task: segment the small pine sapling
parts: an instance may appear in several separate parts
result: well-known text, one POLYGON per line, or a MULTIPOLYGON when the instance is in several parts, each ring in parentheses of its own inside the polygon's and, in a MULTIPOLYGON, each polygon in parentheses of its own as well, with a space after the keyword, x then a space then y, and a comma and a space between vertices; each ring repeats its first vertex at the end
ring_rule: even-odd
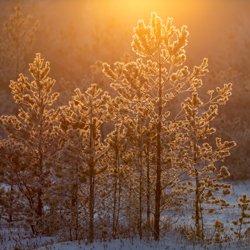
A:
POLYGON ((76 163, 75 159, 73 164, 81 164, 81 172, 87 176, 89 188, 88 200, 89 206, 89 241, 92 243, 94 239, 94 228, 95 198, 95 191, 97 179, 97 176, 106 170, 107 166, 103 162, 104 156, 108 148, 104 144, 100 142, 101 135, 100 134, 100 127, 106 116, 108 103, 110 102, 110 95, 105 91, 102 95, 102 90, 96 86, 98 84, 92 84, 83 94, 78 87, 75 91, 76 95, 74 96, 72 101, 70 101, 68 106, 61 107, 60 117, 59 118, 61 130, 66 134, 64 136, 62 132, 62 142, 64 145, 60 153, 63 163, 71 164, 70 158, 78 159, 76 163))
POLYGON ((152 122, 152 116, 154 113, 153 106, 148 102, 138 102, 134 107, 136 114, 132 117, 126 117, 123 123, 126 130, 126 137, 128 138, 130 149, 132 150, 135 159, 133 165, 134 172, 135 188, 136 195, 138 196, 138 203, 137 208, 139 217, 138 220, 138 229, 140 238, 142 238, 143 228, 143 219, 145 211, 144 207, 146 206, 147 222, 145 227, 147 235, 149 235, 150 225, 150 220, 151 208, 153 204, 151 196, 152 196, 153 186, 154 181, 152 166, 155 162, 153 162, 152 155, 155 154, 151 151, 156 144, 155 139, 154 122, 152 122))
POLYGON ((44 208, 44 198, 48 191, 51 184, 51 169, 46 166, 45 161, 50 157, 54 157, 58 148, 58 143, 54 140, 55 136, 54 129, 58 112, 49 107, 56 101, 59 93, 51 91, 56 81, 47 76, 50 70, 48 61, 43 68, 43 60, 38 52, 33 62, 29 66, 33 81, 29 82, 27 78, 22 73, 17 81, 11 81, 10 86, 12 93, 17 104, 24 105, 19 110, 19 117, 13 116, 1 116, 0 123, 8 133, 9 140, 1 140, 0 145, 1 162, 5 167, 6 171, 4 175, 4 179, 6 184, 15 186, 22 195, 24 202, 26 216, 31 223, 31 227, 34 234, 39 234, 43 230, 44 208))
POLYGON ((233 220, 231 221, 233 225, 238 227, 238 229, 236 229, 233 227, 230 228, 230 229, 238 239, 238 240, 242 240, 243 239, 245 235, 244 233, 250 230, 250 226, 245 229, 243 233, 243 226, 250 224, 250 221, 246 221, 245 219, 249 219, 250 217, 250 213, 246 213, 246 211, 250 211, 250 205, 249 207, 250 200, 246 194, 243 194, 241 198, 239 198, 238 206, 241 210, 241 216, 237 219, 239 220, 233 220))
MULTIPOLYGON (((127 139, 125 135, 125 132, 122 128, 121 124, 115 124, 115 128, 112 132, 107 135, 105 142, 108 148, 105 155, 105 162, 107 165, 107 173, 106 171, 107 178, 103 180, 105 189, 104 190, 104 194, 111 202, 111 209, 110 213, 112 213, 112 231, 113 231, 112 235, 115 240, 119 231, 119 222, 121 214, 124 193, 123 195, 124 188, 126 190, 124 184, 128 182, 128 178, 133 178, 129 174, 130 171, 126 170, 128 166, 124 165, 123 159, 126 158, 127 148, 127 139)), ((108 201, 102 206, 107 209, 109 203, 108 201)))
POLYGON ((228 207, 230 205, 223 199, 219 199, 215 196, 221 188, 222 190, 221 194, 226 195, 230 194, 231 185, 219 182, 230 175, 226 167, 222 166, 218 174, 215 163, 219 161, 224 161, 225 157, 230 156, 229 149, 236 145, 234 141, 230 142, 226 141, 222 143, 220 138, 216 138, 216 143, 217 149, 213 149, 206 140, 208 135, 215 133, 215 129, 210 127, 210 122, 214 120, 218 113, 218 106, 213 104, 225 104, 231 94, 231 84, 225 84, 224 89, 217 88, 217 95, 213 98, 213 91, 209 91, 210 99, 207 103, 204 104, 200 99, 197 92, 193 92, 191 100, 188 96, 185 103, 182 103, 182 107, 185 113, 186 120, 181 127, 186 131, 186 138, 182 147, 184 150, 184 156, 188 169, 189 176, 194 180, 194 188, 192 188, 192 181, 189 186, 185 185, 185 190, 190 193, 194 193, 193 205, 194 209, 194 214, 191 218, 195 220, 195 235, 198 240, 204 240, 204 214, 207 213, 209 215, 215 211, 214 205, 220 208, 228 207), (204 112, 205 104, 210 106, 204 112), (203 109, 202 113, 199 111, 203 109))
POLYGON ((215 243, 221 243, 222 239, 221 234, 226 232, 225 231, 224 225, 221 221, 217 220, 216 220, 213 226, 214 226, 215 232, 214 239, 215 243))

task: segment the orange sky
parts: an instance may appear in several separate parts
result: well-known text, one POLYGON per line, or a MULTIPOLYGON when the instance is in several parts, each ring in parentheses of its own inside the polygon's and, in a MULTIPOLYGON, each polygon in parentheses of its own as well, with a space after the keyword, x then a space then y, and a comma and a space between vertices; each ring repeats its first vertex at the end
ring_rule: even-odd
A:
POLYGON ((207 57, 212 52, 218 51, 223 45, 223 40, 227 27, 232 24, 243 16, 250 13, 250 1, 246 0, 70 0, 54 1, 49 1, 51 13, 58 23, 62 24, 71 20, 78 25, 79 33, 83 39, 87 40, 93 27, 97 21, 104 23, 112 17, 121 22, 129 29, 133 32, 133 28, 139 19, 144 19, 147 24, 149 21, 151 11, 156 11, 165 22, 168 17, 173 17, 175 26, 179 28, 183 25, 187 25, 190 33, 187 51, 190 52, 197 62, 200 62, 203 57, 207 57))

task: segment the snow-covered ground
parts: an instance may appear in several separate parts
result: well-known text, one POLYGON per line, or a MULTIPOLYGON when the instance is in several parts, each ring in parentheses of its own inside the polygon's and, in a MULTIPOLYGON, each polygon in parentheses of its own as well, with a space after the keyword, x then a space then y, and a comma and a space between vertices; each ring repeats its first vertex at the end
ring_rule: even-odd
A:
POLYGON ((155 241, 148 242, 144 240, 135 239, 133 240, 113 240, 112 242, 102 243, 96 243, 88 245, 83 244, 79 244, 75 242, 67 242, 55 244, 49 248, 49 246, 38 249, 41 250, 46 250, 50 249, 57 250, 167 250, 165 249, 172 250, 199 250, 203 249, 210 250, 224 250, 231 249, 229 250, 246 249, 250 249, 250 245, 245 242, 239 243, 231 243, 215 244, 207 246, 197 246, 189 245, 184 242, 176 242, 172 240, 171 233, 170 235, 158 242, 153 242, 155 241))
MULTIPOLYGON (((151 249, 156 250, 161 250, 165 249, 172 250, 199 250, 204 249, 209 250, 246 249, 250 249, 250 239, 245 239, 245 241, 240 242, 232 240, 234 236, 229 229, 232 225, 231 220, 236 220, 240 215, 240 211, 238 207, 238 199, 244 194, 250 195, 250 181, 241 181, 232 183, 232 194, 225 197, 226 202, 231 204, 230 208, 218 211, 206 221, 206 225, 213 225, 215 220, 217 219, 223 222, 226 230, 226 234, 221 236, 229 235, 231 239, 224 243, 220 243, 208 245, 195 245, 190 242, 185 235, 177 230, 176 231, 168 232, 161 236, 161 240, 156 243, 153 239, 147 240, 146 239, 140 240, 135 238, 133 239, 120 239, 104 242, 96 242, 92 244, 87 244, 83 241, 77 242, 62 242, 58 243, 56 237, 40 237, 35 239, 30 238, 28 234, 21 227, 13 229, 9 228, 5 228, 1 224, 0 231, 0 250, 30 250, 34 249, 45 250, 147 250, 151 249)), ((179 220, 177 226, 190 222, 190 213, 185 212, 179 220)))

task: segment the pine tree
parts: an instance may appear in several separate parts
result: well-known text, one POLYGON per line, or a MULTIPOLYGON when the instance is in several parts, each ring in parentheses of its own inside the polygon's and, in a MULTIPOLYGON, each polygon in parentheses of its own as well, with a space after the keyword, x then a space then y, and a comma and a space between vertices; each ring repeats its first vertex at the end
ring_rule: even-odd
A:
POLYGON ((84 185, 87 181, 87 177, 84 171, 81 154, 76 154, 75 149, 71 144, 78 147, 82 146, 78 136, 79 136, 78 131, 64 131, 58 128, 57 133, 57 139, 60 145, 60 150, 56 158, 49 159, 46 164, 52 166, 53 166, 54 185, 51 191, 55 194, 52 201, 50 197, 46 197, 51 205, 49 206, 57 219, 59 216, 56 211, 60 211, 60 219, 59 227, 64 229, 61 237, 66 240, 79 240, 81 231, 80 214, 84 214, 87 212, 86 199, 87 193, 82 191, 84 185))
MULTIPOLYGON (((100 132, 99 128, 105 118, 107 106, 110 100, 110 96, 106 92, 100 96, 102 91, 96 84, 92 84, 85 92, 83 95, 79 89, 74 90, 77 95, 73 96, 73 100, 69 102, 69 106, 65 106, 61 108, 61 112, 60 125, 61 129, 70 134, 69 135, 70 139, 65 142, 65 146, 61 153, 62 154, 67 154, 68 157, 77 159, 82 166, 82 171, 88 177, 89 192, 88 196, 89 202, 89 241, 93 243, 94 235, 94 224, 95 202, 95 184, 98 179, 98 175, 106 169, 106 166, 103 167, 102 160, 107 149, 105 147, 100 141, 100 132)), ((63 158, 68 159, 64 155, 63 158)))
POLYGON ((108 149, 107 153, 105 157, 105 161, 107 165, 108 174, 108 178, 104 181, 106 181, 105 190, 106 192, 110 189, 112 202, 112 224, 113 238, 115 239, 119 230, 119 222, 122 206, 122 201, 123 195, 122 193, 124 189, 123 185, 124 183, 124 174, 126 170, 123 161, 123 157, 126 157, 127 144, 125 134, 121 129, 121 124, 115 124, 115 129, 109 134, 105 140, 105 143, 107 143, 108 149), (112 180, 112 187, 110 188, 107 185, 110 180, 112 180))
POLYGON ((224 233, 225 231, 224 225, 221 221, 217 220, 216 220, 214 224, 215 232, 215 237, 214 235, 215 240, 215 243, 220 243, 221 241, 221 233, 224 233))
POLYGON ((104 176, 102 176, 101 185, 103 189, 100 195, 102 197, 102 206, 101 208, 103 212, 101 214, 103 218, 107 222, 111 221, 112 225, 113 237, 115 238, 121 235, 127 237, 134 236, 138 227, 138 217, 137 200, 138 200, 135 181, 134 164, 134 151, 130 149, 126 135, 126 128, 121 129, 120 134, 117 134, 117 128, 121 126, 118 123, 115 130, 109 134, 105 140, 109 149, 105 157, 105 164, 107 164, 107 170, 104 176), (115 142, 117 142, 117 147, 115 143, 115 142))
POLYGON ((218 114, 218 108, 217 104, 223 105, 227 102, 228 98, 231 94, 231 83, 225 84, 223 89, 217 88, 217 96, 213 97, 213 91, 209 91, 210 98, 208 102, 204 104, 200 99, 197 92, 193 92, 192 99, 188 98, 182 103, 182 107, 185 112, 185 121, 182 127, 186 130, 187 135, 186 142, 182 145, 183 153, 183 159, 185 159, 187 166, 189 175, 194 181, 194 188, 188 188, 193 185, 191 181, 188 186, 184 185, 183 189, 195 194, 195 197, 193 201, 194 210, 194 214, 192 217, 195 221, 195 238, 204 240, 204 213, 210 214, 216 209, 207 207, 212 205, 219 206, 222 208, 229 206, 224 199, 220 199, 216 198, 216 194, 220 189, 224 188, 221 193, 225 195, 230 194, 229 188, 231 188, 231 185, 218 182, 224 178, 227 178, 230 174, 225 166, 221 166, 219 173, 216 174, 217 169, 214 162, 224 161, 225 157, 230 156, 229 149, 236 145, 234 141, 230 142, 226 141, 222 143, 220 138, 216 138, 216 144, 217 148, 214 151, 207 141, 207 137, 211 134, 215 133, 215 128, 210 128, 210 124, 218 114), (204 110, 207 104, 210 104, 207 110, 204 110))
POLYGON ((151 197, 152 193, 153 178, 152 173, 153 169, 152 168, 152 154, 151 150, 155 144, 154 140, 151 138, 155 137, 155 132, 153 129, 152 115, 153 113, 153 106, 149 103, 145 101, 141 102, 139 97, 138 101, 135 101, 134 110, 135 114, 131 118, 125 117, 123 124, 126 129, 126 136, 129 142, 129 147, 134 156, 135 160, 131 164, 131 166, 134 170, 134 185, 138 187, 134 189, 137 193, 138 199, 138 228, 140 239, 143 235, 143 223, 148 237, 151 229, 150 224, 150 218, 152 203, 151 197), (143 222, 145 217, 144 216, 146 210, 147 218, 146 227, 143 222), (148 207, 145 210, 144 207, 148 207))
POLYGON ((125 122, 124 123, 124 124, 126 128, 126 135, 130 142, 130 145, 134 152, 135 161, 133 165, 134 165, 134 172, 138 173, 134 176, 135 183, 138 183, 138 213, 139 215, 138 228, 140 239, 142 239, 142 227, 143 203, 143 181, 144 177, 143 160, 143 153, 142 124, 142 117, 143 115, 141 105, 142 105, 139 101, 135 106, 135 108, 137 112, 134 119, 131 119, 127 117, 125 122))
POLYGON ((18 81, 11 81, 10 86, 12 93, 17 104, 22 104, 25 108, 19 109, 19 118, 15 116, 2 116, 0 120, 1 123, 8 133, 9 140, 2 140, 0 145, 1 159, 1 163, 5 166, 7 171, 4 176, 6 184, 13 185, 18 189, 27 203, 26 212, 30 219, 29 220, 34 234, 39 234, 43 227, 44 203, 43 198, 51 184, 50 173, 50 169, 46 168, 45 163, 46 159, 53 156, 56 152, 58 147, 57 143, 54 139, 53 128, 55 124, 56 110, 49 108, 57 98, 59 93, 52 93, 52 88, 56 82, 47 76, 50 70, 48 61, 43 68, 43 60, 39 54, 36 54, 34 62, 30 64, 30 70, 33 80, 28 83, 28 78, 20 74, 18 81))
MULTIPOLYGON (((152 13, 150 23, 147 27, 142 20, 138 21, 138 25, 134 30, 135 34, 133 37, 132 48, 140 57, 144 57, 148 59, 145 64, 141 58, 126 64, 118 62, 115 63, 115 68, 113 71, 108 64, 104 63, 103 68, 104 73, 113 81, 112 86, 127 100, 127 104, 139 99, 139 93, 142 101, 150 102, 153 106, 154 111, 153 118, 156 137, 156 147, 154 151, 156 162, 156 169, 155 174, 156 178, 155 187, 154 235, 155 241, 160 239, 160 220, 162 191, 166 187, 162 185, 163 171, 168 172, 169 166, 165 165, 163 170, 163 143, 168 139, 162 135, 170 136, 164 127, 168 124, 170 113, 168 109, 168 105, 173 98, 178 94, 187 91, 191 91, 201 87, 202 83, 198 78, 207 72, 207 64, 205 59, 199 67, 195 67, 192 73, 189 72, 187 66, 181 68, 174 72, 174 68, 178 68, 182 66, 186 59, 184 47, 187 45, 187 40, 188 32, 185 25, 179 30, 173 26, 171 17, 168 19, 166 25, 163 24, 161 19, 156 13, 152 13)), ((165 154, 169 151, 165 149, 165 154)), ((168 183, 172 183, 170 180, 168 183)))
MULTIPOLYGON (((250 218, 250 214, 245 212, 250 210, 249 204, 250 202, 250 200, 246 194, 241 195, 243 196, 237 201, 239 201, 238 206, 241 210, 241 215, 236 222, 236 220, 233 220, 231 221, 234 226, 238 226, 238 229, 236 230, 232 227, 229 229, 234 232, 233 233, 237 236, 238 240, 242 240, 244 236, 244 233, 242 232, 243 226, 250 224, 250 221, 246 221, 245 219, 249 219, 250 218)), ((250 230, 250 226, 244 231, 246 232, 250 230)))
POLYGON ((118 111, 121 112, 126 108, 126 113, 127 112, 131 115, 135 114, 135 118, 131 119, 123 114, 120 118, 123 122, 127 129, 127 135, 129 138, 135 151, 136 157, 136 162, 135 166, 139 172, 139 194, 138 198, 139 202, 139 234, 142 239, 142 213, 143 209, 142 202, 142 184, 143 173, 142 158, 143 160, 142 151, 142 125, 143 125, 141 121, 142 117, 142 111, 143 101, 145 101, 144 92, 147 87, 144 81, 139 82, 140 77, 143 77, 139 69, 138 71, 137 65, 133 62, 124 65, 124 62, 119 64, 124 66, 124 71, 128 71, 122 76, 124 79, 123 87, 120 83, 114 83, 110 85, 119 92, 119 98, 117 98, 117 102, 122 104, 125 106, 118 111), (127 74, 128 78, 130 73, 135 75, 134 80, 131 76, 126 82, 125 78, 127 74), (132 110, 135 109, 135 111, 132 110))
MULTIPOLYGON (((0 190, 0 197, 1 215, 1 219, 11 224, 14 222, 18 221, 23 220, 22 211, 23 213, 23 208, 20 195, 18 191, 12 182, 7 181, 8 185, 9 186, 2 187, 0 190)), ((6 181, 5 183, 6 178, 2 178, 4 179, 0 181, 6 185, 6 181)), ((5 170, 6 172, 6 168, 2 170, 4 171, 5 170)))

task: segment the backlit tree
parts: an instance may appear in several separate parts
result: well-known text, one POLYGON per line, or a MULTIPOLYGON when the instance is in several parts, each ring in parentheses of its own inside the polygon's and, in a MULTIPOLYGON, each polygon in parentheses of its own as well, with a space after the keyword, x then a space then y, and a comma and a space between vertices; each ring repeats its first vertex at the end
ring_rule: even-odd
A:
POLYGON ((0 122, 6 130, 8 134, 8 140, 2 140, 0 144, 1 159, 1 163, 5 166, 7 171, 4 175, 6 179, 6 184, 16 186, 25 201, 25 205, 26 213, 28 213, 29 221, 32 227, 33 233, 38 234, 40 226, 43 226, 44 204, 44 196, 51 184, 50 173, 50 169, 46 168, 45 163, 46 159, 53 156, 56 153, 58 146, 54 138, 53 127, 55 124, 56 111, 50 107, 60 94, 51 90, 56 82, 47 76, 50 70, 48 61, 43 68, 43 60, 39 54, 36 54, 34 62, 30 64, 30 70, 33 80, 29 83, 28 78, 20 74, 18 81, 11 81, 10 87, 15 100, 17 104, 22 104, 25 108, 19 109, 19 117, 13 116, 1 116, 0 122))
POLYGON ((222 143, 220 138, 216 138, 216 150, 207 142, 209 135, 215 133, 215 129, 210 127, 210 124, 218 114, 218 104, 223 105, 227 102, 228 98, 231 94, 231 83, 225 84, 223 89, 217 88, 217 95, 213 97, 213 91, 209 91, 210 97, 209 101, 207 103, 203 103, 199 97, 197 92, 193 92, 192 99, 188 98, 182 103, 182 107, 185 113, 185 120, 182 127, 186 130, 186 139, 182 145, 183 153, 182 157, 186 164, 187 172, 190 178, 187 186, 186 182, 182 189, 186 192, 194 193, 193 203, 194 211, 192 217, 195 221, 195 238, 204 240, 204 222, 205 214, 212 214, 216 209, 230 206, 225 200, 216 198, 216 194, 219 193, 226 195, 230 194, 231 185, 220 182, 222 179, 226 178, 230 175, 226 167, 222 166, 218 172, 216 162, 223 161, 230 154, 228 150, 236 145, 234 141, 230 142, 226 141, 222 143), (194 188, 191 188, 192 184, 191 180, 194 180, 194 188), (209 107, 206 109, 206 104, 209 107))
POLYGON ((133 62, 125 63, 116 62, 114 71, 107 63, 103 63, 104 73, 114 82, 112 85, 124 98, 130 101, 134 99, 138 99, 140 94, 142 100, 152 103, 154 110, 154 124, 156 136, 156 146, 154 150, 156 161, 156 169, 155 174, 156 178, 155 189, 154 234, 155 240, 159 240, 160 232, 160 213, 162 193, 163 189, 162 184, 163 162, 163 143, 166 139, 163 135, 163 131, 169 119, 170 115, 168 108, 168 104, 176 95, 186 91, 192 91, 202 86, 202 82, 198 77, 205 75, 207 64, 206 60, 198 67, 194 67, 193 72, 190 73, 187 66, 183 66, 186 59, 184 47, 187 45, 187 38, 188 34, 187 27, 183 26, 180 30, 173 26, 171 18, 168 18, 167 23, 163 24, 162 20, 156 13, 152 13, 150 23, 147 27, 143 20, 138 21, 138 25, 134 30, 132 48, 140 58, 133 62), (147 58, 146 62, 141 58, 147 58))
MULTIPOLYGON (((69 140, 66 141, 63 149, 60 153, 64 163, 70 164, 74 163, 75 167, 79 166, 78 171, 80 171, 86 175, 88 180, 88 186, 89 190, 88 194, 89 206, 89 241, 93 243, 94 235, 95 194, 96 183, 98 179, 98 175, 106 169, 106 166, 102 164, 103 157, 107 149, 101 142, 100 128, 101 125, 106 116, 107 105, 108 105, 110 98, 109 94, 105 92, 101 95, 102 91, 96 84, 92 84, 83 94, 79 88, 75 90, 76 95, 74 96, 72 101, 70 101, 68 106, 61 107, 60 124, 61 129, 68 133, 69 133, 69 140), (69 162, 71 157, 77 159, 77 161, 69 162)), ((74 180, 78 182, 78 177, 74 180)))

